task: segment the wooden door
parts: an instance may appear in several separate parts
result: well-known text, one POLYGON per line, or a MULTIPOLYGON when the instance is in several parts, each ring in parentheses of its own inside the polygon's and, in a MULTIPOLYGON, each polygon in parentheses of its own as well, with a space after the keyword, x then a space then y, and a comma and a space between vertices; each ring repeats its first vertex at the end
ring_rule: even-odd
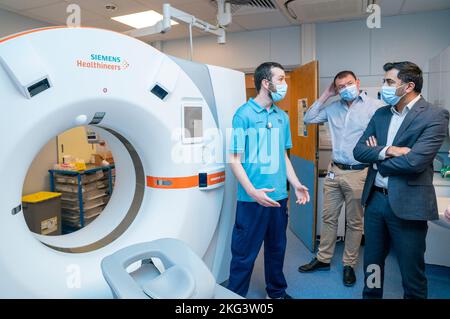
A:
POLYGON ((289 114, 293 147, 290 153, 290 158, 296 173, 302 183, 308 187, 311 198, 309 203, 301 206, 295 203, 296 199, 294 191, 290 188, 289 203, 290 228, 299 239, 305 244, 307 248, 314 252, 316 248, 316 231, 318 168, 318 125, 309 125, 306 127, 303 122, 304 114, 306 111, 318 97, 318 61, 313 61, 309 63, 301 66, 290 73, 290 80, 291 84, 289 88, 290 102, 290 107, 289 114))

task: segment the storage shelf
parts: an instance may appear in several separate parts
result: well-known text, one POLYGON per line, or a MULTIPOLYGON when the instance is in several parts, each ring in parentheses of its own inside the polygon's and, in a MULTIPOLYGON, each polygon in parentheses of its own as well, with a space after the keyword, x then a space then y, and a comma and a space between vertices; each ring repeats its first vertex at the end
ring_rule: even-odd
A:
POLYGON ((49 170, 51 190, 62 193, 61 199, 62 213, 62 230, 69 230, 65 233, 74 231, 85 226, 101 214, 108 202, 112 193, 115 180, 115 165, 110 165, 103 167, 98 167, 79 172, 77 171, 53 170, 49 170))

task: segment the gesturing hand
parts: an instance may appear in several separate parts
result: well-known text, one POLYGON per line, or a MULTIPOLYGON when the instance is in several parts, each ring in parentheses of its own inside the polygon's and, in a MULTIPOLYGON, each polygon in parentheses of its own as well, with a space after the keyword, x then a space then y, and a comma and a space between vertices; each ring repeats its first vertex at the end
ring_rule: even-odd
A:
POLYGON ((280 207, 279 203, 271 199, 267 194, 268 193, 273 192, 276 190, 274 188, 270 189, 264 188, 260 189, 256 189, 252 194, 249 194, 253 199, 261 205, 265 207, 280 207))
POLYGON ((445 211, 444 215, 446 219, 450 222, 450 204, 445 211))
POLYGON ((300 185, 295 188, 295 192, 297 199, 296 203, 299 204, 303 204, 303 205, 310 201, 310 197, 307 186, 301 185, 300 185))

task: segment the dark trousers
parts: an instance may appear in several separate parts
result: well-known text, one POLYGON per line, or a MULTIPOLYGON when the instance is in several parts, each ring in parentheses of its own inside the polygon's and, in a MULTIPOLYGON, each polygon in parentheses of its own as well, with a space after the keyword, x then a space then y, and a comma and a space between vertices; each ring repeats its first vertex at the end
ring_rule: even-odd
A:
POLYGON ((286 247, 286 229, 288 220, 287 209, 287 199, 278 201, 282 207, 264 207, 255 202, 237 202, 236 219, 232 235, 232 241, 231 245, 232 257, 230 268, 230 274, 228 288, 238 294, 245 297, 248 291, 255 260, 257 257, 264 240, 264 263, 266 286, 266 291, 271 298, 278 298, 284 295, 287 284, 283 272, 283 266, 286 247))
POLYGON ((367 299, 372 298, 382 298, 383 294, 384 271, 385 259, 389 252, 390 247, 392 247, 397 257, 401 273, 405 299, 427 298, 427 280, 425 274, 425 266, 424 255, 426 247, 426 242, 425 240, 428 228, 427 221, 404 220, 397 217, 393 212, 388 201, 388 196, 373 190, 365 211, 364 223, 365 239, 364 264, 365 280, 365 284, 363 292, 363 298, 367 299), (381 269, 379 285, 376 284, 376 268, 381 269))

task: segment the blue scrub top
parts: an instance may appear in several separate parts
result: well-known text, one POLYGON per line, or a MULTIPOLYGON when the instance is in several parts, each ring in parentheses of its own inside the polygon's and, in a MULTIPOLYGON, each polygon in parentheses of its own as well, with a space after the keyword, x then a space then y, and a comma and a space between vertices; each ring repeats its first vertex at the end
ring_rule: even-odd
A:
MULTIPOLYGON (((252 183, 256 189, 265 188, 274 188, 275 192, 267 193, 270 198, 276 201, 288 198, 285 154, 285 150, 292 148, 292 142, 290 130, 289 118, 286 113, 274 104, 270 107, 269 111, 258 104, 251 98, 248 102, 240 107, 236 112, 233 118, 233 127, 230 142, 229 152, 243 154, 241 160, 243 167, 252 183)), ((248 194, 239 182, 238 189, 238 201, 256 202, 248 194)))

